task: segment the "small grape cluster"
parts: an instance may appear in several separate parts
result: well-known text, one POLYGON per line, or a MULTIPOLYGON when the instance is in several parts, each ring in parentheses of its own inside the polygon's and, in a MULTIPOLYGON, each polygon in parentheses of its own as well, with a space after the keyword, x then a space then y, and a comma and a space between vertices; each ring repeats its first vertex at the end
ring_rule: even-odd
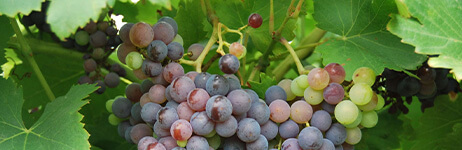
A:
POLYGON ((120 82, 120 77, 126 77, 126 70, 116 63, 111 65, 106 62, 106 61, 109 56, 117 47, 121 42, 119 35, 117 35, 118 30, 114 26, 113 22, 103 21, 96 22, 90 21, 84 28, 78 29, 73 37, 66 38, 66 41, 61 44, 67 48, 75 48, 80 51, 87 52, 83 57, 84 61, 83 67, 86 73, 85 75, 79 78, 78 83, 81 84, 89 83, 87 84, 96 83, 100 88, 95 93, 102 94, 106 89, 106 87, 113 88, 117 87, 120 82), (103 75, 101 68, 105 68, 106 69, 111 71, 105 75, 103 75))
POLYGON ((449 73, 449 69, 439 68, 433 68, 429 67, 426 63, 416 71, 411 71, 418 76, 420 80, 416 78, 408 75, 403 72, 393 71, 395 70, 386 69, 382 75, 383 81, 381 85, 385 87, 387 91, 384 95, 386 99, 386 105, 391 104, 389 111, 390 113, 394 113, 399 110, 405 114, 409 112, 408 108, 404 104, 405 100, 408 104, 411 104, 413 96, 416 96, 422 104, 421 107, 421 111, 424 112, 426 108, 434 107, 434 102, 437 96, 445 94, 455 95, 461 91, 459 84, 449 73), (402 97, 406 97, 403 101, 402 97))
POLYGON ((351 87, 347 93, 342 84, 345 78, 345 71, 343 67, 336 63, 332 63, 322 68, 315 68, 310 71, 308 75, 301 75, 293 80, 285 79, 280 81, 277 86, 273 86, 268 89, 265 94, 265 99, 271 111, 271 120, 275 123, 280 123, 279 128, 279 135, 285 140, 282 144, 281 149, 352 149, 361 139, 361 132, 360 128, 372 128, 378 123, 378 116, 375 110, 380 110, 384 105, 384 101, 382 97, 374 92, 371 87, 375 81, 375 74, 371 69, 366 67, 358 68, 353 75, 353 82, 346 87, 351 87), (307 126, 300 130, 300 124, 304 124, 307 126), (349 98, 351 100, 344 100, 349 98))
POLYGON ((53 40, 58 41, 59 41, 59 38, 51 31, 50 24, 49 25, 46 21, 46 12, 49 6, 50 2, 51 1, 46 1, 41 3, 41 11, 33 11, 28 15, 26 15, 22 16, 21 21, 21 22, 24 26, 29 27, 35 25, 39 30, 44 32, 49 33, 52 35, 53 40))

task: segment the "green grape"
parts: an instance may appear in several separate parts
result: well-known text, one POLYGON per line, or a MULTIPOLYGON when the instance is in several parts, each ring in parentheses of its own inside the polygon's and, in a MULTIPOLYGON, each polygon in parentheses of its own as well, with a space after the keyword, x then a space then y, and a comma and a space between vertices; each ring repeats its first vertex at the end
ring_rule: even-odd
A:
POLYGON ((374 84, 376 75, 373 70, 367 67, 363 67, 356 69, 354 73, 353 74, 353 81, 355 84, 360 83, 364 83, 370 86, 372 86, 374 84))
POLYGON ((304 89, 300 88, 294 81, 292 81, 291 86, 292 87, 290 87, 293 94, 297 96, 303 96, 304 94, 304 89))
POLYGON ((376 93, 374 91, 373 94, 371 101, 368 103, 367 104, 358 106, 361 110, 366 111, 370 111, 375 109, 377 105, 378 101, 378 97, 376 93))
POLYGON ((308 76, 306 75, 301 75, 299 76, 292 81, 295 82, 300 88, 305 89, 309 86, 308 79, 307 81, 308 76))
POLYGON ((375 106, 374 110, 379 110, 383 108, 385 103, 384 99, 381 95, 377 95, 378 99, 378 101, 376 107, 375 106))
POLYGON ((221 143, 221 137, 217 134, 216 133, 213 137, 209 138, 207 138, 207 140, 210 146, 211 147, 215 149, 218 149, 221 143))
POLYGON ((106 108, 109 113, 112 113, 112 105, 115 100, 113 99, 109 100, 106 102, 106 108))
POLYGON ((346 128, 347 137, 346 138, 345 142, 349 144, 354 145, 358 143, 361 139, 362 135, 361 130, 357 127, 353 128, 346 128))
POLYGON ((353 85, 349 92, 349 94, 351 101, 357 105, 365 105, 371 101, 373 94, 373 92, 370 86, 364 83, 355 83, 357 84, 353 85))
POLYGON ((93 48, 92 56, 93 58, 98 60, 104 58, 105 54, 105 53, 104 49, 100 48, 95 48, 94 50, 93 48))
POLYGON ((143 59, 140 53, 136 52, 130 52, 126 57, 125 61, 128 66, 129 67, 134 70, 141 68, 143 61, 143 59))
POLYGON ((305 101, 312 105, 316 105, 320 104, 323 100, 323 91, 321 90, 315 90, 310 87, 309 87, 305 89, 304 94, 305 101))
POLYGON ((121 122, 123 121, 123 120, 117 117, 113 114, 110 114, 108 118, 108 120, 111 125, 116 126, 121 122))
POLYGON ((210 134, 204 135, 204 137, 209 138, 213 137, 216 133, 216 130, 212 130, 212 132, 208 133, 210 134))
POLYGON ((75 34, 75 41, 78 45, 83 46, 87 45, 88 44, 90 39, 90 35, 88 34, 89 33, 83 30, 79 31, 75 34))
POLYGON ((278 86, 280 86, 286 93, 287 97, 287 101, 289 101, 294 100, 296 96, 294 94, 291 89, 291 86, 292 80, 288 79, 283 79, 285 80, 281 80, 278 84, 278 86))
POLYGON ((343 125, 347 128, 354 128, 358 126, 360 124, 363 117, 363 113, 361 112, 359 112, 358 115, 357 119, 353 122, 354 123, 343 125))
POLYGON ((350 124, 354 122, 357 118, 360 112, 358 108, 354 103, 349 100, 344 100, 342 101, 336 105, 334 112, 335 117, 339 123, 340 122, 342 124, 350 124))
POLYGON ((366 111, 368 112, 363 112, 363 117, 361 121, 361 125, 367 128, 371 128, 375 126, 377 124, 378 120, 378 116, 376 112, 374 111, 366 111))
POLYGON ((182 35, 177 34, 174 38, 172 42, 176 42, 182 45, 183 45, 184 42, 182 37, 180 36, 182 35))
POLYGON ((177 145, 181 147, 186 147, 188 141, 186 140, 182 141, 177 141, 177 145))

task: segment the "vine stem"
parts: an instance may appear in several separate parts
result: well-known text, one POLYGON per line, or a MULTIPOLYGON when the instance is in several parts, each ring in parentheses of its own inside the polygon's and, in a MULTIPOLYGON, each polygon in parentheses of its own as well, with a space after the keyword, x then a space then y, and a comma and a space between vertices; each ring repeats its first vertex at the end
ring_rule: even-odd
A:
MULTIPOLYGON (((289 57, 288 57, 282 61, 272 72, 276 79, 276 80, 280 80, 286 72, 290 69, 290 65, 295 62, 294 61, 293 58, 289 57)), ((307 45, 313 43, 318 43, 325 34, 327 32, 323 30, 318 28, 315 28, 309 35, 302 40, 300 45, 307 45)), ((300 58, 305 58, 309 56, 314 51, 315 47, 308 47, 302 50, 296 51, 297 56, 300 58)))
POLYGON ((299 74, 300 75, 305 74, 306 72, 299 58, 292 47, 291 46, 285 38, 281 38, 280 42, 285 46, 291 55, 297 67, 299 74))
POLYGON ((27 60, 30 64, 39 81, 44 89, 47 96, 50 100, 51 101, 52 101, 56 98, 55 97, 50 87, 46 81, 42 73, 33 56, 33 54, 30 47, 26 41, 20 30, 17 22, 15 18, 9 18, 11 24, 15 33, 18 38, 20 44, 21 50, 22 53, 27 60))

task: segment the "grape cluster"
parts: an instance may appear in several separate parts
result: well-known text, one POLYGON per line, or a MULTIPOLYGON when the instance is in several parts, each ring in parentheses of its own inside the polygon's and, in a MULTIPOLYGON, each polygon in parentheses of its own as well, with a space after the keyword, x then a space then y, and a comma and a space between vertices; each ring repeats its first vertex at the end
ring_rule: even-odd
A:
POLYGON ((106 61, 109 56, 117 47, 121 42, 119 35, 117 35, 118 30, 114 26, 113 22, 103 21, 96 22, 90 21, 84 28, 78 29, 73 37, 66 38, 66 41, 61 44, 67 48, 75 48, 78 50, 87 53, 83 56, 84 62, 83 66, 86 73, 85 75, 79 78, 78 83, 80 84, 89 83, 87 84, 96 83, 100 87, 95 93, 101 94, 105 91, 106 87, 113 88, 117 87, 120 82, 120 77, 126 77, 126 70, 118 64, 114 64, 110 65, 106 61), (110 71, 110 72, 105 75, 104 76, 102 72, 102 67, 110 71))
POLYGON ((422 104, 421 106, 421 110, 423 113, 425 109, 433 106, 435 100, 438 95, 448 94, 453 95, 461 91, 459 84, 449 73, 449 69, 439 68, 433 68, 429 67, 425 62, 424 65, 416 71, 412 71, 411 73, 415 73, 420 80, 414 77, 409 76, 403 72, 393 71, 395 70, 386 69, 382 75, 383 80, 382 86, 386 87, 387 91, 383 96, 387 98, 386 105, 391 104, 389 111, 390 113, 394 113, 399 110, 404 113, 408 113, 408 108, 404 104, 405 100, 409 105, 412 101, 412 97, 416 96, 422 104), (404 101, 402 97, 405 97, 404 101))
POLYGON ((271 115, 270 119, 275 123, 279 123, 279 135, 285 140, 282 145, 281 149, 350 149, 361 140, 361 132, 360 128, 372 128, 378 123, 378 116, 375 110, 380 110, 384 105, 384 99, 373 91, 371 87, 375 82, 375 75, 374 71, 366 67, 358 68, 354 73, 352 78, 353 82, 349 85, 350 89, 344 89, 343 85, 345 77, 345 71, 343 67, 336 63, 332 63, 322 68, 315 68, 310 71, 308 75, 301 75, 293 80, 287 79, 281 80, 277 86, 273 86, 268 89, 265 94, 265 99, 271 111, 271 115), (305 123, 306 127, 300 129, 301 125, 305 123))

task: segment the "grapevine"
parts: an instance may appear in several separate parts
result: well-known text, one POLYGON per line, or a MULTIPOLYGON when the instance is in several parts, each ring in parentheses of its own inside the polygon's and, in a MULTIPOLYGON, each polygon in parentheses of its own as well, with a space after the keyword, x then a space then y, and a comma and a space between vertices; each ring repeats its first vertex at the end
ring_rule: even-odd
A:
POLYGON ((415 0, 400 1, 372 0, 293 0, 273 1, 252 0, 240 1, 188 0, 146 1, 44 1, 32 0, 26 4, 14 1, 0 5, 0 50, 2 69, 0 84, 0 111, 0 124, 0 128, 5 130, 0 137, 0 147, 7 149, 31 149, 104 149, 175 150, 240 149, 275 150, 394 149, 454 149, 453 139, 459 139, 461 96, 460 44, 459 24, 462 11, 460 2, 445 0, 437 3, 432 1, 419 2, 415 0))

